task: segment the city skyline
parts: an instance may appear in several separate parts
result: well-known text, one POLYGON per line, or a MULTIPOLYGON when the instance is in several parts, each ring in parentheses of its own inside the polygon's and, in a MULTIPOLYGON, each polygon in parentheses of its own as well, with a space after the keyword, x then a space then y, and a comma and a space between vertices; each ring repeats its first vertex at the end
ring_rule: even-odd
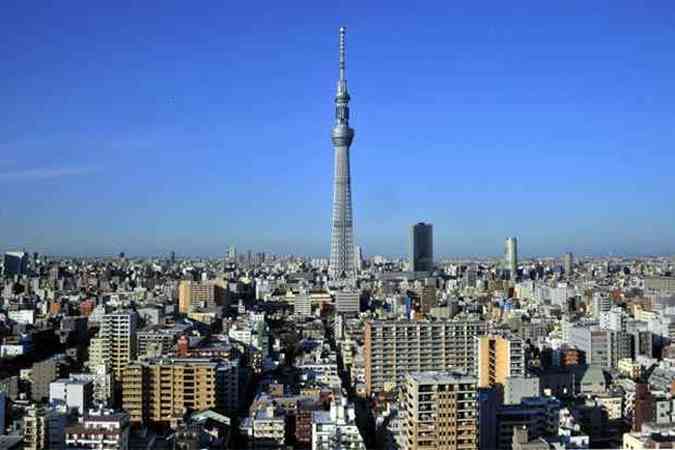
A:
POLYGON ((352 30, 350 52, 359 148, 354 155, 354 207, 358 212, 355 240, 367 256, 406 254, 408 225, 422 220, 433 224, 438 256, 497 256, 505 236, 518 236, 521 255, 641 255, 675 254, 675 211, 666 197, 671 179, 673 98, 668 86, 675 69, 667 57, 675 36, 667 25, 673 8, 617 3, 609 7, 530 5, 531 11, 497 4, 490 15, 476 7, 431 5, 412 23, 403 22, 409 10, 394 4, 379 22, 377 7, 352 5, 349 19, 338 7, 305 6, 315 20, 302 22, 291 12, 275 6, 261 18, 245 7, 197 10, 185 19, 185 6, 168 4, 155 24, 152 7, 109 6, 106 12, 76 3, 58 8, 11 5, 0 21, 8 45, 1 54, 13 67, 0 84, 4 129, 0 143, 0 248, 37 250, 49 254, 97 254, 164 255, 173 250, 182 255, 222 256, 227 246, 320 256, 328 256, 332 151, 324 136, 332 109, 328 99, 334 78, 334 30, 343 22, 352 30), (221 20, 228 14, 253 20, 264 32, 221 20))

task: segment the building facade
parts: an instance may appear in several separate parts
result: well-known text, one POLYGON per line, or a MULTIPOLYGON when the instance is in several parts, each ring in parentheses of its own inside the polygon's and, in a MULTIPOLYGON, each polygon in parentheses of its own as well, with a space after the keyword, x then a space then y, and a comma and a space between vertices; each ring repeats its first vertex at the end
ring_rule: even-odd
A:
POLYGON ((366 387, 369 393, 394 389, 402 382, 406 372, 439 371, 452 369, 463 370, 473 375, 476 371, 475 344, 474 337, 486 333, 486 322, 472 319, 462 320, 414 321, 367 321, 364 334, 364 352, 366 387))
POLYGON ((476 378, 455 372, 413 372, 406 375, 403 385, 402 441, 404 450, 431 450, 440 448, 450 450, 478 450, 478 423, 476 378))

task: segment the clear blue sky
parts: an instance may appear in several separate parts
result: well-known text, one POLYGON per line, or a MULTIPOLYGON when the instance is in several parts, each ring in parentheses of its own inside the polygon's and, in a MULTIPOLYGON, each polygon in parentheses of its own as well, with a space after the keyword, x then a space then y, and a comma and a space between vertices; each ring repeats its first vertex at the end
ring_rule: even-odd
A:
POLYGON ((355 236, 367 255, 406 253, 409 224, 422 220, 434 223, 437 255, 500 255, 505 236, 518 235, 523 255, 556 255, 569 249, 579 254, 675 254, 673 178, 675 171, 675 4, 671 1, 481 2, 355 2, 4 1, 0 11, 0 248, 27 248, 55 254, 112 254, 124 249, 129 254, 221 255, 231 242, 239 248, 321 256, 328 253, 333 154, 330 142, 336 74, 336 29, 342 22, 348 26, 348 75, 356 137, 351 151, 355 236))

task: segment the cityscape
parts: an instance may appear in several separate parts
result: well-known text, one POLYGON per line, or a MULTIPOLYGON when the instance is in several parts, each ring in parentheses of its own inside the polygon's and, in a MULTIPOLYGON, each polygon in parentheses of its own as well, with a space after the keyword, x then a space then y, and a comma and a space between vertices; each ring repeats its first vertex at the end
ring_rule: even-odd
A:
MULTIPOLYGON (((357 34, 370 23, 362 20, 353 31, 347 14, 343 23, 321 24, 321 34, 331 38, 318 55, 306 54, 306 70, 329 61, 335 90, 318 99, 307 95, 302 102, 330 105, 335 114, 314 121, 324 125, 325 151, 317 156, 333 171, 319 175, 331 188, 316 215, 329 210, 319 240, 323 250, 313 251, 316 223, 297 216, 282 197, 286 174, 274 159, 264 187, 280 194, 271 201, 256 199, 249 186, 232 190, 268 228, 280 233, 272 242, 261 228, 251 228, 246 236, 225 232, 226 245, 214 242, 201 256, 200 223, 209 223, 218 209, 198 194, 214 181, 207 174, 165 173, 166 179, 189 192, 188 206, 173 205, 185 215, 185 240, 153 253, 166 230, 130 214, 121 235, 79 236, 78 219, 97 224, 91 234, 128 212, 130 203, 142 211, 145 195, 164 201, 161 182, 148 183, 142 193, 120 183, 107 189, 132 192, 118 208, 110 205, 106 217, 98 217, 99 206, 77 196, 53 202, 71 175, 93 172, 67 169, 7 169, 20 151, 0 155, 0 182, 12 183, 0 205, 1 264, 0 305, 0 450, 213 450, 217 449, 396 450, 493 450, 656 449, 675 448, 675 260, 672 236, 660 232, 672 228, 673 204, 648 205, 653 186, 642 180, 647 207, 662 221, 620 240, 634 216, 617 210, 602 228, 587 236, 583 224, 571 225, 579 211, 603 210, 603 204, 581 205, 578 197, 556 207, 572 220, 562 223, 547 203, 547 185, 528 185, 534 196, 514 196, 513 203, 525 204, 532 215, 494 218, 514 205, 481 204, 483 230, 469 229, 449 244, 448 218, 424 210, 425 203, 399 205, 378 223, 374 234, 360 232, 360 223, 374 220, 360 193, 377 189, 375 180, 352 159, 373 121, 357 110, 370 94, 347 80, 365 64, 354 61, 354 47, 370 45, 357 34), (21 179, 51 182, 40 201, 19 185, 21 179), (38 208, 70 208, 74 203, 82 213, 68 218, 65 232, 57 216, 38 208), (275 225, 274 213, 298 221, 288 239, 275 225), (572 229, 567 235, 547 230, 538 235, 528 222, 572 229), (16 195, 35 212, 14 214, 16 195), (112 255, 107 246, 121 236, 128 238, 112 255), (307 246, 289 252, 284 242, 306 241, 307 246), (83 246, 64 249, 59 237, 83 246), (398 237, 388 250, 384 244, 391 235, 398 237), (196 215, 191 201, 206 208, 196 215)), ((390 176, 416 196, 438 203, 425 182, 426 171, 412 167, 390 176)), ((392 108, 406 115, 406 68, 387 76, 399 78, 392 108)), ((445 214, 462 224, 463 202, 447 202, 445 214)), ((93 191, 102 204, 112 198, 92 181, 77 192, 93 191)), ((256 177, 222 172, 217 183, 256 177)), ((302 190, 310 209, 316 188, 308 181, 302 190)), ((386 165, 386 149, 370 150, 372 159, 386 165)), ((444 165, 415 148, 425 166, 444 165)), ((462 168, 448 167, 448 184, 461 177, 462 168)), ((264 73, 259 79, 278 83, 279 73, 264 73)), ((523 174, 512 174, 516 185, 533 168, 523 165, 523 174)), ((617 192, 626 187, 628 177, 614 180, 617 192)), ((225 172, 248 172, 248 168, 231 164, 225 172)), ((407 35, 391 33, 391 47, 407 35)), ((405 64, 404 47, 392 51, 405 64)), ((388 134, 416 132, 392 127, 388 134)), ((476 166, 474 176, 491 178, 476 166)), ((272 126, 256 133, 274 134, 272 126)), ((146 177, 139 163, 137 177, 146 177)), ((662 175, 655 167, 652 180, 662 175)))

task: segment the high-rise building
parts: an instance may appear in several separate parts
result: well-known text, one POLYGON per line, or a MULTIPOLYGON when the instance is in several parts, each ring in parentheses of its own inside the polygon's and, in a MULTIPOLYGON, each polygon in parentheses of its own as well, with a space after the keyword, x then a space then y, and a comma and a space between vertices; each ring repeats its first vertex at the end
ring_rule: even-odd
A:
POLYGON ((511 280, 515 280, 517 276, 518 258, 517 241, 517 237, 511 237, 506 239, 505 243, 504 262, 506 268, 509 272, 509 276, 511 280))
POLYGON ((354 266, 356 271, 361 271, 363 268, 363 257, 362 248, 359 246, 355 246, 354 255, 354 266))
POLYGON ((118 313, 105 314, 102 318, 100 327, 97 338, 101 340, 95 344, 98 346, 97 350, 104 361, 108 363, 115 380, 121 380, 123 372, 127 365, 137 357, 137 316, 135 312, 124 312, 118 313))
POLYGON ((518 337, 512 336, 486 335, 476 337, 478 344, 477 355, 478 353, 478 386, 482 388, 487 387, 492 387, 496 385, 504 386, 508 377, 523 377, 525 374, 525 359, 523 341, 518 337))
POLYGON ((459 450, 474 450, 478 448, 477 387, 475 378, 459 372, 415 372, 406 374, 403 386, 403 406, 402 417, 403 449, 408 450, 436 449, 459 450))
POLYGON ((122 390, 123 396, 123 409, 129 413, 131 422, 138 424, 174 424, 182 420, 185 410, 199 410, 214 408, 230 412, 235 411, 239 404, 239 368, 237 362, 206 358, 156 358, 133 362, 124 373, 122 390))
POLYGON ((433 231, 432 224, 420 222, 411 226, 410 237, 410 248, 409 252, 410 264, 411 271, 431 271, 433 268, 433 231))
POLYGON ((13 251, 9 252, 6 252, 4 256, 4 275, 9 277, 18 275, 18 276, 26 274, 28 271, 29 257, 27 252, 19 251, 13 251))
POLYGON ((345 76, 345 27, 341 27, 339 31, 339 76, 335 101, 336 105, 336 121, 332 133, 332 141, 335 151, 334 183, 331 240, 329 274, 333 279, 348 279, 354 277, 354 250, 350 166, 350 148, 355 131, 349 126, 349 103, 350 99, 345 76))
POLYGON ((452 320, 422 321, 367 321, 364 333, 364 353, 366 388, 369 393, 394 390, 402 381, 407 372, 432 371, 455 369, 465 371, 472 375, 476 373, 475 336, 485 334, 487 322, 473 319, 454 319, 452 320))
POLYGON ((563 266, 565 275, 569 277, 570 276, 572 275, 573 267, 573 256, 572 252, 568 252, 564 254, 563 259, 563 266))
POLYGON ((335 308, 336 312, 346 314, 358 314, 360 310, 360 293, 357 291, 338 291, 335 295, 335 308))

